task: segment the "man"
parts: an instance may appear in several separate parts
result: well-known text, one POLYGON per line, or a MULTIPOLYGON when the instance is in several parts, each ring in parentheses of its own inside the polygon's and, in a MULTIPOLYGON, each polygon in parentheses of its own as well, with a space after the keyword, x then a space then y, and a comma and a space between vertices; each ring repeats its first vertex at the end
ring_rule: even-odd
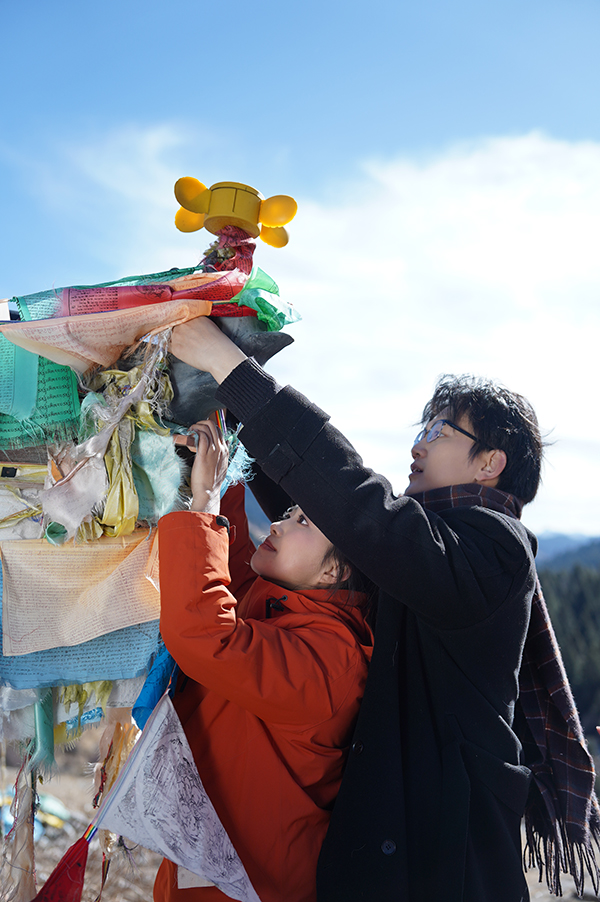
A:
POLYGON ((521 506, 534 498, 540 481, 542 443, 534 412, 523 398, 491 383, 468 378, 443 380, 423 412, 423 427, 412 449, 413 461, 406 493, 396 498, 388 481, 366 468, 351 444, 328 423, 328 416, 289 386, 283 389, 203 317, 174 330, 171 352, 200 369, 208 370, 221 385, 216 397, 244 423, 240 438, 267 476, 293 498, 324 533, 380 588, 373 658, 348 764, 319 863, 318 889, 319 902, 388 902, 523 902, 529 898, 522 866, 520 827, 531 779, 514 726, 521 662, 536 584, 534 558, 536 542, 519 521, 521 506))

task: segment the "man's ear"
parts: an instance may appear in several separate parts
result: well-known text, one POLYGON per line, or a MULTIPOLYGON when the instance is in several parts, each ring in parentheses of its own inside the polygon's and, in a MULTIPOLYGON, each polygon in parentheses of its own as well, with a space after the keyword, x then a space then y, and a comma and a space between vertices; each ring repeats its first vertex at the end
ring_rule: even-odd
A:
POLYGON ((501 474, 505 468, 507 463, 507 456, 505 452, 499 449, 496 449, 489 452, 484 452, 482 466, 476 477, 475 481, 479 483, 488 485, 490 487, 495 487, 501 474))

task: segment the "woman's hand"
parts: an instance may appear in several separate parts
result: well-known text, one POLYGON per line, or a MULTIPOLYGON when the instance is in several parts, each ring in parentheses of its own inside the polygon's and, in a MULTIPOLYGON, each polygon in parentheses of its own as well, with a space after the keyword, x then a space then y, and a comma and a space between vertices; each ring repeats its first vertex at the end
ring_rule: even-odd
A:
POLYGON ((198 439, 197 449, 191 475, 192 501, 191 510, 214 514, 218 514, 220 509, 220 490, 227 471, 228 461, 228 449, 220 430, 214 422, 207 420, 196 423, 188 428, 195 433, 198 439))
POLYGON ((170 346, 171 353, 186 363, 200 370, 211 373, 219 385, 238 364, 247 359, 245 354, 206 316, 201 316, 173 328, 170 346))

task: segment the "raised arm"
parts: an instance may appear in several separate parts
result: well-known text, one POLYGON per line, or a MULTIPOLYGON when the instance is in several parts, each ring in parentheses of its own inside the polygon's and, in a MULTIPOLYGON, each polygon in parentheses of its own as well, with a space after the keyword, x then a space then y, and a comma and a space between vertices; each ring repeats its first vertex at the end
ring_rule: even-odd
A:
POLYGON ((227 471, 228 459, 228 451, 227 446, 216 424, 210 420, 195 423, 189 430, 196 435, 196 450, 191 476, 192 499, 191 511, 218 515, 220 510, 222 514, 230 523, 229 566, 232 594, 242 598, 256 578, 250 566, 250 560, 255 549, 249 534, 244 502, 244 485, 238 485, 231 487, 220 502, 221 487, 227 471))
POLYGON ((355 679, 354 674, 366 674, 364 657, 355 634, 326 613, 305 615, 281 616, 275 621, 245 620, 239 617, 236 600, 229 590, 227 565, 228 541, 226 528, 218 523, 219 518, 200 513, 176 512, 163 517, 159 524, 159 546, 161 581, 161 632, 167 647, 185 674, 266 721, 296 725, 323 721, 335 715, 345 704, 349 684, 355 679), (277 624, 284 621, 291 621, 287 628, 277 624))
POLYGON ((212 372, 221 386, 216 397, 244 423, 240 438, 267 475, 293 498, 332 542, 385 591, 410 605, 434 626, 453 629, 484 619, 504 601, 518 579, 526 579, 530 564, 524 546, 524 528, 517 522, 500 524, 491 512, 479 509, 464 509, 444 518, 428 512, 410 496, 395 496, 388 480, 368 469, 347 439, 328 422, 328 416, 291 387, 281 388, 267 373, 246 357, 205 317, 173 330, 174 342, 179 330, 186 330, 185 347, 178 337, 172 352, 186 354, 186 362, 212 372))

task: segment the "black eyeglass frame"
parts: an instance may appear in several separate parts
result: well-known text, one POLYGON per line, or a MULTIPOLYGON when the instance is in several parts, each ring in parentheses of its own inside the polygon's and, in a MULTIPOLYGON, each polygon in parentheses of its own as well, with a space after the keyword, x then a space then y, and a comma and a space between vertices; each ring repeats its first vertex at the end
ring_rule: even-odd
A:
POLYGON ((419 432, 413 443, 413 446, 425 438, 427 443, 434 441, 440 436, 443 425, 447 425, 469 438, 476 443, 484 445, 487 449, 492 450, 491 447, 466 430, 449 420, 443 418, 436 421, 430 429, 424 428, 419 432), (437 428, 435 427, 439 427, 438 433, 430 437, 431 433, 437 428))

